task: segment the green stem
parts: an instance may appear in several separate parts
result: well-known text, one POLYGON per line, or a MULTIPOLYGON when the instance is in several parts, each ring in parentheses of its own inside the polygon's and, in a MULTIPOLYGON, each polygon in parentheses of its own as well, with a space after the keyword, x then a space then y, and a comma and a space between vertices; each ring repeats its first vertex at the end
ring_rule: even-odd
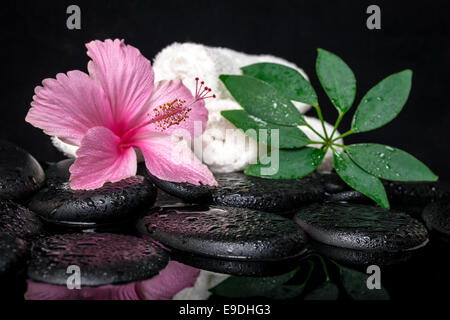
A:
POLYGON ((312 261, 308 261, 310 265, 310 267, 305 279, 305 280, 302 284, 303 287, 305 287, 309 280, 313 272, 314 268, 314 262, 312 261))
POLYGON ((341 148, 345 149, 348 147, 346 146, 341 144, 337 144, 333 143, 333 146, 341 147, 341 148))
POLYGON ((314 253, 310 255, 313 256, 317 257, 320 261, 322 265, 326 278, 326 280, 327 282, 331 280, 331 279, 328 272, 325 261, 322 256, 321 256, 317 254, 314 253))
POLYGON ((328 260, 330 261, 334 264, 340 269, 343 267, 335 261, 331 259, 328 260))
POLYGON ((352 130, 350 130, 341 135, 331 140, 333 142, 335 141, 343 138, 354 133, 352 130))
POLYGON ((305 125, 310 129, 317 135, 322 139, 325 140, 327 139, 322 135, 310 125, 305 121, 305 125))
POLYGON ((311 140, 307 143, 310 144, 320 144, 325 145, 326 143, 322 141, 313 141, 311 140))
POLYGON ((337 129, 341 122, 344 115, 344 113, 339 112, 339 114, 336 122, 332 132, 330 136, 330 139, 333 139, 333 137, 337 129))
POLYGON ((314 106, 314 107, 321 122, 322 126, 325 136, 326 140, 328 140, 328 138, 329 138, 325 127, 324 120, 321 109, 319 105, 318 105, 314 106))

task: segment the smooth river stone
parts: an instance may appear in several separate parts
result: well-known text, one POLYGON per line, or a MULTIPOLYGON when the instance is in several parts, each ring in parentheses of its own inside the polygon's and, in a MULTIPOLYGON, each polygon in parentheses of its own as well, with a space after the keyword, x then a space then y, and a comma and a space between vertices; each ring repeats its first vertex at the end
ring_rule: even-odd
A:
POLYGON ((82 287, 78 290, 71 290, 63 285, 56 285, 28 280, 27 290, 25 296, 25 300, 167 300, 171 299, 178 293, 184 289, 194 286, 197 279, 200 273, 200 270, 171 260, 166 267, 158 274, 147 280, 132 282, 124 284, 110 285, 106 285, 95 287, 82 287))
POLYGON ((328 245, 312 240, 310 240, 309 245, 312 250, 328 258, 347 265, 364 266, 373 265, 386 266, 407 262, 418 250, 414 250, 391 252, 384 251, 362 250, 349 249, 328 245))
POLYGON ((439 200, 450 199, 450 186, 448 182, 403 182, 383 181, 388 197, 390 202, 408 205, 426 205, 431 202, 439 200))
POLYGON ((362 203, 373 203, 373 200, 372 200, 363 194, 355 190, 346 190, 348 191, 343 191, 336 193, 331 194, 327 194, 325 198, 327 202, 341 202, 362 203))
POLYGON ((149 209, 155 202, 157 191, 155 187, 148 180, 141 176, 134 176, 115 183, 106 183, 103 187, 93 190, 72 190, 68 182, 51 185, 43 189, 30 200, 29 208, 38 214, 45 221, 60 225, 79 227, 92 227, 111 224, 129 220, 149 209))
POLYGON ((275 212, 279 213, 293 210, 307 203, 321 200, 324 194, 323 187, 317 180, 312 177, 306 177, 301 179, 287 180, 267 179, 248 176, 242 173, 231 173, 216 175, 216 179, 220 187, 212 189, 212 198, 215 205, 245 208, 269 212, 275 212))
POLYGON ((187 253, 225 259, 253 261, 278 260, 289 259, 301 255, 305 250, 306 236, 299 226, 292 221, 277 215, 253 210, 227 207, 186 206, 176 208, 172 207, 155 209, 151 214, 140 219, 137 224, 137 228, 140 233, 148 236, 167 247, 187 253))
POLYGON ((18 237, 26 239, 37 235, 43 232, 43 225, 41 221, 35 213, 20 205, 8 200, 0 200, 0 232, 7 233, 12 235, 18 237))
POLYGON ((117 284, 137 281, 151 278, 165 268, 169 260, 168 254, 162 249, 148 241, 133 236, 105 233, 77 233, 56 235, 38 240, 33 244, 30 264, 28 268, 28 277, 35 281, 59 285, 65 285, 68 277, 67 268, 72 265, 80 266, 81 274, 81 286, 98 286, 110 284, 117 284))
POLYGON ((283 274, 293 270, 297 267, 302 257, 301 255, 292 259, 284 259, 281 264, 279 260, 267 261, 255 261, 233 260, 220 259, 194 254, 184 253, 178 250, 171 250, 171 257, 187 265, 200 269, 223 274, 239 276, 260 277, 273 276, 283 274))
POLYGON ((211 187, 204 185, 198 186, 188 183, 178 183, 162 180, 161 180, 150 174, 147 175, 149 180, 155 184, 158 188, 162 190, 168 194, 181 199, 188 203, 211 203, 212 199, 211 192, 211 187))
POLYGON ((73 164, 75 160, 73 159, 66 159, 56 163, 50 164, 45 171, 46 177, 46 182, 47 186, 54 185, 56 185, 60 183, 69 181, 70 176, 70 172, 69 170, 71 165, 73 164))
POLYGON ((0 279, 2 282, 11 276, 14 276, 20 272, 21 266, 25 264, 25 262, 27 255, 27 245, 25 241, 12 235, 5 233, 0 232, 0 279))
POLYGON ((37 191, 43 186, 45 179, 45 175, 43 169, 34 157, 24 150, 13 144, 2 140, 0 140, 0 199, 11 200, 22 202, 37 191))
POLYGON ((407 214, 383 209, 379 207, 373 206, 351 204, 316 204, 300 209, 294 218, 295 220, 311 238, 319 242, 338 247, 360 250, 389 251, 401 251, 414 249, 425 245, 428 241, 428 233, 424 225, 407 214))
POLYGON ((197 186, 186 183, 177 183, 159 180, 154 177, 150 178, 158 187, 166 192, 191 203, 207 203, 220 206, 224 206, 246 208, 268 212, 274 212, 281 213, 290 211, 303 205, 314 201, 318 201, 323 198, 324 190, 322 185, 319 180, 312 177, 306 177, 302 179, 290 180, 285 180, 267 179, 248 176, 242 173, 228 173, 224 174, 216 174, 215 177, 218 183, 218 187, 204 186, 197 186))
POLYGON ((351 187, 350 187, 341 179, 337 173, 333 172, 326 172, 322 173, 314 173, 313 176, 317 179, 323 184, 325 192, 329 194, 333 194, 351 190, 351 187))
POLYGON ((445 201, 439 201, 431 204, 426 207, 425 208, 422 215, 423 219, 430 230, 436 231, 442 235, 450 237, 450 200, 445 201))

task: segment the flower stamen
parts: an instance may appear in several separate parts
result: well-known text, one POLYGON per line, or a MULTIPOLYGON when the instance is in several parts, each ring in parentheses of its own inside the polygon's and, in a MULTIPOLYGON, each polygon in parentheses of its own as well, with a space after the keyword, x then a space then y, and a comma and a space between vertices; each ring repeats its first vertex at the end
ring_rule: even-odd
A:
MULTIPOLYGON (((160 105, 153 109, 153 113, 152 118, 145 124, 156 124, 156 127, 162 131, 166 130, 174 125, 178 125, 182 122, 189 118, 189 112, 193 109, 190 107, 199 101, 204 100, 210 98, 216 98, 216 94, 208 95, 212 90, 204 85, 204 81, 201 81, 199 86, 199 78, 196 78, 196 92, 193 100, 186 104, 186 100, 176 99, 171 102, 160 105)), ((147 113, 147 116, 150 117, 150 113, 147 113)))

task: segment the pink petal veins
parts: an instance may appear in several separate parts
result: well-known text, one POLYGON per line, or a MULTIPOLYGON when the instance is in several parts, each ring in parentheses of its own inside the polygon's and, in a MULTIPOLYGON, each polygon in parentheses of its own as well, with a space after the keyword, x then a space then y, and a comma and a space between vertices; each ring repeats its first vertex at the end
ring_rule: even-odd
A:
POLYGON ((127 147, 122 147, 120 138, 107 128, 101 127, 95 127, 90 129, 82 141, 80 147, 77 152, 78 157, 70 169, 71 174, 70 179, 70 184, 72 189, 95 189, 101 187, 106 181, 115 182, 136 174, 137 166, 136 154, 133 148, 127 147))
POLYGON ((131 143, 136 147, 140 149, 145 159, 146 165, 151 174, 161 179, 176 182, 186 182, 198 185, 202 184, 211 185, 217 185, 217 182, 207 166, 199 161, 183 141, 178 141, 174 138, 163 134, 146 132, 136 135, 131 143))
POLYGON ((111 105, 111 109, 116 123, 116 128, 115 133, 121 135, 127 128, 128 122, 135 116, 144 105, 149 98, 152 92, 154 84, 154 73, 150 61, 143 56, 138 49, 132 46, 125 45, 123 40, 110 40, 89 42, 86 46, 88 50, 87 54, 92 60, 88 65, 89 72, 92 77, 100 82, 111 105))
POLYGON ((110 127, 112 124, 112 117, 108 100, 106 98, 100 85, 93 80, 86 74, 80 71, 71 71, 66 74, 58 74, 55 79, 45 79, 42 86, 36 87, 31 108, 26 117, 26 121, 37 127, 42 129, 47 135, 54 135, 71 144, 79 145, 82 138, 91 127, 100 126, 110 127))

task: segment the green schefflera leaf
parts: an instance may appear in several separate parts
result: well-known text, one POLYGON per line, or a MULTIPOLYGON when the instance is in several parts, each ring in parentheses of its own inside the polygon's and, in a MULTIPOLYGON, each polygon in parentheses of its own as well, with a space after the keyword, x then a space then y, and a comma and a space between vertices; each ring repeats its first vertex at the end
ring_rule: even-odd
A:
POLYGON ((340 58, 334 54, 323 49, 318 49, 318 54, 316 62, 316 72, 320 82, 326 93, 333 104, 337 108, 339 113, 345 113, 350 109, 354 101, 356 93, 356 80, 354 74, 347 64, 340 58))
POLYGON ((296 297, 303 293, 304 287, 303 285, 281 285, 273 290, 264 294, 263 297, 279 300, 291 299, 296 297))
POLYGON ((299 128, 277 125, 266 122, 248 113, 244 110, 228 110, 221 112, 222 116, 232 123, 236 127, 240 129, 251 138, 255 138, 259 142, 270 146, 272 141, 272 130, 278 130, 278 139, 275 139, 280 149, 290 149, 301 148, 305 146, 309 143, 309 138, 299 128), (261 130, 265 130, 266 134, 262 134, 261 130))
POLYGON ((382 287, 379 289, 368 289, 367 283, 368 275, 355 270, 350 269, 345 267, 340 267, 340 275, 342 284, 345 290, 353 300, 389 300, 390 298, 388 292, 382 287))
POLYGON ((353 117, 352 128, 353 132, 366 132, 383 126, 393 120, 399 114, 406 102, 410 93, 412 78, 412 70, 405 70, 391 75, 386 78, 373 87, 362 99, 353 117))
POLYGON ((294 179, 301 178, 313 172, 322 162, 325 155, 324 151, 320 149, 305 147, 306 148, 291 150, 278 150, 278 160, 276 157, 276 152, 274 152, 268 157, 261 159, 257 164, 253 164, 247 167, 244 172, 246 175, 275 179, 294 179))
POLYGON ((323 283, 317 288, 307 295, 305 296, 305 300, 334 300, 338 299, 339 295, 339 291, 338 287, 334 283, 330 281, 327 281, 323 283))
POLYGON ((350 157, 356 164, 369 173, 383 179, 395 181, 436 181, 438 177, 424 164, 414 157, 406 152, 392 147, 378 144, 355 144, 347 147, 346 151, 350 157))
POLYGON ((390 208, 389 202, 383 185, 379 179, 363 170, 354 163, 346 153, 335 151, 333 157, 334 163, 334 167, 339 176, 351 187, 365 195, 373 200, 382 207, 388 209, 390 208))
POLYGON ((291 100, 302 102, 311 105, 316 106, 318 102, 317 94, 309 82, 296 70, 283 65, 272 63, 258 63, 241 68, 244 74, 245 75, 259 79, 266 82, 285 95, 291 100))
POLYGON ((240 277, 232 276, 222 282, 210 290, 214 294, 225 297, 236 298, 261 297, 274 295, 279 288, 281 286, 291 279, 292 279, 299 269, 297 269, 282 275, 270 277, 255 278, 253 277, 240 277))
POLYGON ((221 75, 220 78, 230 93, 234 98, 248 113, 268 122, 288 126, 304 125, 305 123, 303 116, 295 107, 289 99, 269 84, 261 80, 247 76, 231 75, 221 75))

